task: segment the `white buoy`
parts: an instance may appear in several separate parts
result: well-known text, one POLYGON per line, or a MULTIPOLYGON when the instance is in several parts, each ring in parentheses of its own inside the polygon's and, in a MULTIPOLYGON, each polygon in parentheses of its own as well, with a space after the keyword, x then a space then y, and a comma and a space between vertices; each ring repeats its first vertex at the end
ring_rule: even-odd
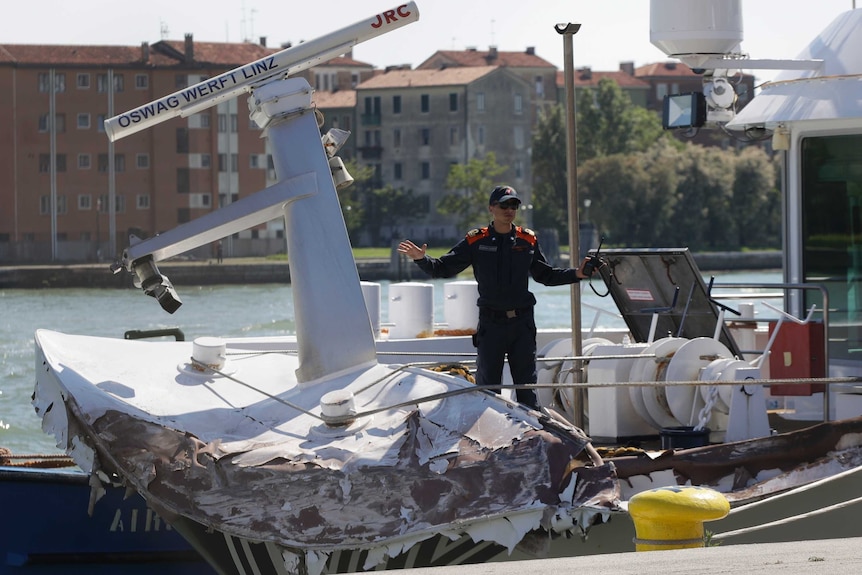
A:
POLYGON ((475 329, 478 324, 478 308, 477 304, 478 294, 478 283, 472 279, 462 281, 455 281, 444 284, 444 320, 449 330, 462 330, 475 329))
POLYGON ((428 283, 408 282, 390 284, 389 290, 389 322, 393 325, 390 329, 390 339, 409 339, 419 337, 427 337, 433 335, 433 321, 434 317, 433 298, 433 285, 428 283))

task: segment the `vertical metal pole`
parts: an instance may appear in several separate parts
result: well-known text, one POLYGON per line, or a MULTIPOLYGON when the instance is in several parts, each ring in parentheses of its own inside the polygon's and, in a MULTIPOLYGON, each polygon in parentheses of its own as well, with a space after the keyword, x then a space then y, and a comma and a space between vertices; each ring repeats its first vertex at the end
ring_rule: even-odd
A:
POLYGON ((50 138, 49 142, 50 162, 49 166, 50 186, 49 208, 50 212, 50 236, 51 260, 55 262, 58 258, 58 248, 57 237, 58 233, 57 210, 57 122, 56 99, 56 74, 55 69, 51 68, 49 72, 48 80, 49 84, 49 132, 50 138))
MULTIPOLYGON (((119 256, 116 239, 116 182, 114 141, 109 138, 108 149, 108 224, 109 234, 108 243, 109 249, 108 256, 112 262, 119 256)), ((114 116, 114 94, 115 90, 114 83, 115 82, 113 69, 109 69, 107 73, 108 113, 109 118, 114 116)))
MULTIPOLYGON (((570 267, 578 267, 580 260, 579 231, 579 202, 577 188, 576 104, 575 98, 573 54, 573 37, 580 29, 580 24, 567 23, 555 25, 556 31, 563 36, 564 46, 564 66, 566 97, 567 170, 570 267)), ((582 356, 581 309, 581 297, 580 284, 572 284, 571 289, 572 340, 573 356, 582 356)), ((584 404, 583 389, 576 388, 573 393, 574 425, 584 429, 585 416, 583 409, 584 404)), ((574 376, 574 382, 578 384, 583 382, 583 365, 578 361, 574 376)))

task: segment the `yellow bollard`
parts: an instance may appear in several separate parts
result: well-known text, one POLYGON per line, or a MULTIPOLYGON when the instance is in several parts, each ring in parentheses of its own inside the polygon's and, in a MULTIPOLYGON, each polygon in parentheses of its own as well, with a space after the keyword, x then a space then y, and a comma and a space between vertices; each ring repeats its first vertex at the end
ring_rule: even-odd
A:
POLYGON ((636 494, 629 501, 628 510, 635 524, 636 534, 636 551, 646 551, 703 547, 704 543, 703 521, 722 519, 730 512, 729 501, 720 493, 709 488, 673 486, 653 489, 636 494))

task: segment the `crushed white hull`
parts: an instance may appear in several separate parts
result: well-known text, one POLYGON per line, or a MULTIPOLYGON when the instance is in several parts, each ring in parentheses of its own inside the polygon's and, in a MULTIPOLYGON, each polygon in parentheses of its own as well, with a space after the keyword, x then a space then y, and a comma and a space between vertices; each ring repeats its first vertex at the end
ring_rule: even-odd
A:
POLYGON ((75 336, 41 330, 36 335, 39 371, 34 402, 45 426, 85 470, 116 472, 168 521, 215 530, 231 540, 264 541, 291 562, 313 572, 335 554, 366 552, 366 568, 406 553, 418 543, 443 535, 439 542, 467 538, 479 545, 478 556, 511 552, 528 532, 542 531, 555 537, 576 534, 617 510, 618 490, 611 466, 579 467, 590 462, 584 451, 588 441, 581 431, 506 401, 459 378, 419 369, 372 364, 307 386, 289 378, 297 357, 265 348, 254 351, 227 341, 229 359, 219 375, 197 371, 190 364, 193 344, 182 342, 146 342, 75 336), (320 421, 320 399, 332 390, 352 391, 358 413, 353 424, 333 427, 320 421))

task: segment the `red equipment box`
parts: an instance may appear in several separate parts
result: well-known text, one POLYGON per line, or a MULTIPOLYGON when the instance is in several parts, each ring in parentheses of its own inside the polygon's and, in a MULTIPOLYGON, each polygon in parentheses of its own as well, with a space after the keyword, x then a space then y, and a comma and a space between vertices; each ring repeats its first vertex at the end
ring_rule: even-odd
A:
MULTIPOLYGON (((781 379, 814 378, 822 378, 826 376, 826 368, 824 354, 824 325, 820 322, 812 322, 801 324, 783 322, 773 343, 769 359, 770 378, 781 379)), ((809 384, 775 384, 770 386, 771 395, 796 396, 808 396, 825 390, 825 384, 809 384)), ((777 322, 772 322, 769 326, 770 338, 774 332, 777 322)))

